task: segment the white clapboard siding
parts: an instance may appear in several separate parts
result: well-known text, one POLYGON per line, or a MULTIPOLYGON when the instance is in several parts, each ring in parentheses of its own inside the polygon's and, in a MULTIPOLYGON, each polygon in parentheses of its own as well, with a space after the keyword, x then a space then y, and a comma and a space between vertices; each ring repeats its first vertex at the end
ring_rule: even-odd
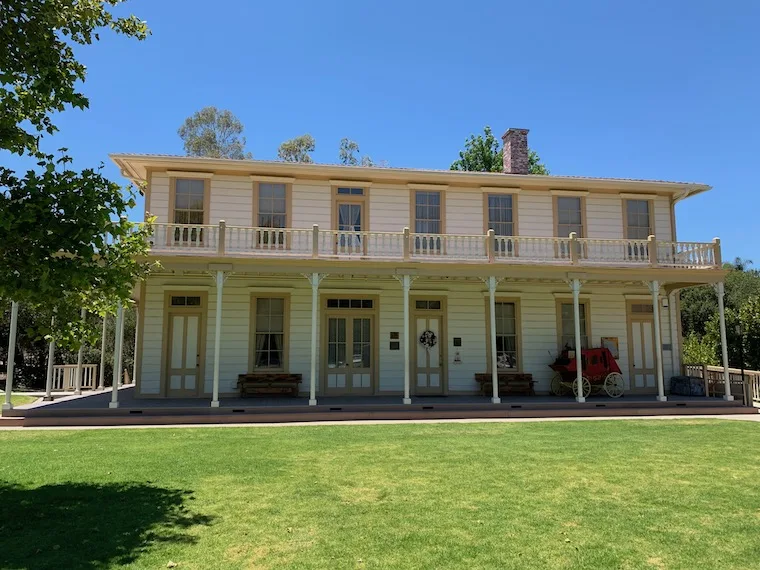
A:
POLYGON ((409 227, 411 211, 410 206, 410 190, 404 186, 390 187, 373 185, 369 190, 369 230, 373 232, 402 232, 404 227, 409 227))
POLYGON ((210 184, 210 203, 209 224, 216 224, 221 220, 232 226, 253 226, 253 184, 250 180, 240 176, 219 175, 212 178, 210 184))
POLYGON ((445 233, 464 235, 480 235, 484 233, 484 227, 483 218, 484 214, 483 195, 480 193, 453 188, 449 188, 445 194, 445 233))
POLYGON ((586 215, 587 233, 586 237, 598 239, 624 239, 623 221, 623 202, 619 195, 609 194, 590 194, 586 199, 586 215))
POLYGON ((654 229, 656 237, 660 241, 672 241, 673 237, 671 223, 670 203, 668 197, 657 197, 654 201, 654 229))
POLYGON ((525 191, 519 193, 517 197, 519 235, 534 237, 550 237, 555 235, 553 216, 553 206, 552 197, 547 191, 535 192, 525 191))
POLYGON ((292 227, 297 228, 311 228, 314 224, 318 224, 320 228, 327 229, 331 228, 331 210, 332 206, 331 193, 331 187, 327 185, 302 183, 294 183, 292 190, 292 227))
POLYGON ((151 178, 150 195, 150 199, 149 204, 146 204, 146 208, 152 216, 157 217, 157 222, 164 223, 171 223, 174 221, 169 218, 169 178, 165 173, 153 173, 151 178))

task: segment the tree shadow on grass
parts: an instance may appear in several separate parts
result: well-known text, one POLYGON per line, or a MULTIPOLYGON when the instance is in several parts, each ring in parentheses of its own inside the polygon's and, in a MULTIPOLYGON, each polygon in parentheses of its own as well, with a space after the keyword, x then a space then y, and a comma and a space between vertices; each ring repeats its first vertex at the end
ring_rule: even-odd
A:
POLYGON ((90 569, 129 564, 153 546, 164 542, 193 544, 197 539, 186 531, 192 526, 211 524, 211 517, 191 512, 187 504, 193 498, 190 491, 167 489, 145 484, 99 484, 65 483, 32 488, 0 482, 0 568, 25 569, 90 569))

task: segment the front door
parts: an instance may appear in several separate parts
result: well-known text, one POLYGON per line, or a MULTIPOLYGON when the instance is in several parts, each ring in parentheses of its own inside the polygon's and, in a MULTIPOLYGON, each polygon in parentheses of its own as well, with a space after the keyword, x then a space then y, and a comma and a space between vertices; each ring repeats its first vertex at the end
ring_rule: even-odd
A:
POLYGON ((654 326, 653 309, 651 303, 639 303, 629 306, 629 351, 630 375, 629 388, 631 392, 652 393, 656 390, 656 361, 654 339, 654 326))
POLYGON ((201 373, 200 326, 202 317, 202 313, 169 313, 169 339, 168 372, 167 376, 168 382, 167 397, 193 397, 198 395, 200 385, 201 373))
POLYGON ((371 315, 354 316, 334 315, 327 314, 327 326, 326 361, 327 365, 326 376, 326 395, 371 395, 373 387, 373 349, 372 336, 373 324, 371 315))
POLYGON ((337 253, 342 254, 363 253, 363 247, 361 234, 364 224, 363 204, 356 202, 342 202, 337 204, 338 219, 337 253))
POLYGON ((411 340, 415 343, 413 349, 415 356, 414 395, 444 395, 445 371, 445 344, 442 305, 441 300, 416 300, 413 319, 415 335, 411 340))

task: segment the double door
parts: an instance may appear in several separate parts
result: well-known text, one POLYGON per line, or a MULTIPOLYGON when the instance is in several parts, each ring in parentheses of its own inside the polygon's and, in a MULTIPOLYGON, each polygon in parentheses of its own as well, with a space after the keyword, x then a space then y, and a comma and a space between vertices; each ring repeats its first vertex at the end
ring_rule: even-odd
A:
POLYGON ((630 373, 630 384, 629 388, 631 392, 652 393, 656 391, 656 355, 654 339, 654 320, 650 305, 641 304, 635 307, 641 307, 641 312, 629 313, 629 331, 630 345, 629 349, 630 373))
MULTIPOLYGON (((412 328, 414 335, 410 340, 414 343, 412 349, 415 360, 414 364, 413 391, 414 395, 443 395, 445 391, 446 378, 445 361, 445 343, 443 313, 427 310, 414 310, 412 328)), ((419 301, 417 307, 421 306, 419 301)))
POLYGON ((373 315, 362 315, 358 316, 334 314, 327 313, 326 318, 327 333, 326 338, 326 395, 371 395, 373 391, 374 360, 373 343, 373 315))
POLYGON ((202 377, 201 368, 201 332, 202 312, 188 312, 174 313, 170 312, 168 336, 169 340, 169 352, 167 360, 167 386, 166 393, 168 397, 193 397, 198 395, 200 390, 202 377))

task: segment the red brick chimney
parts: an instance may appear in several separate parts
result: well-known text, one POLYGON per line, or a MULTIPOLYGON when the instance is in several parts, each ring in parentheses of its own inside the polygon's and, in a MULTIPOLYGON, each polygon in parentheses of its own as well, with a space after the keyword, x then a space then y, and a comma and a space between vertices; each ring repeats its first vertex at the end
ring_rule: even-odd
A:
POLYGON ((527 137, 529 129, 510 128, 502 137, 503 143, 503 172, 509 174, 519 174, 526 175, 529 173, 528 146, 527 137))

